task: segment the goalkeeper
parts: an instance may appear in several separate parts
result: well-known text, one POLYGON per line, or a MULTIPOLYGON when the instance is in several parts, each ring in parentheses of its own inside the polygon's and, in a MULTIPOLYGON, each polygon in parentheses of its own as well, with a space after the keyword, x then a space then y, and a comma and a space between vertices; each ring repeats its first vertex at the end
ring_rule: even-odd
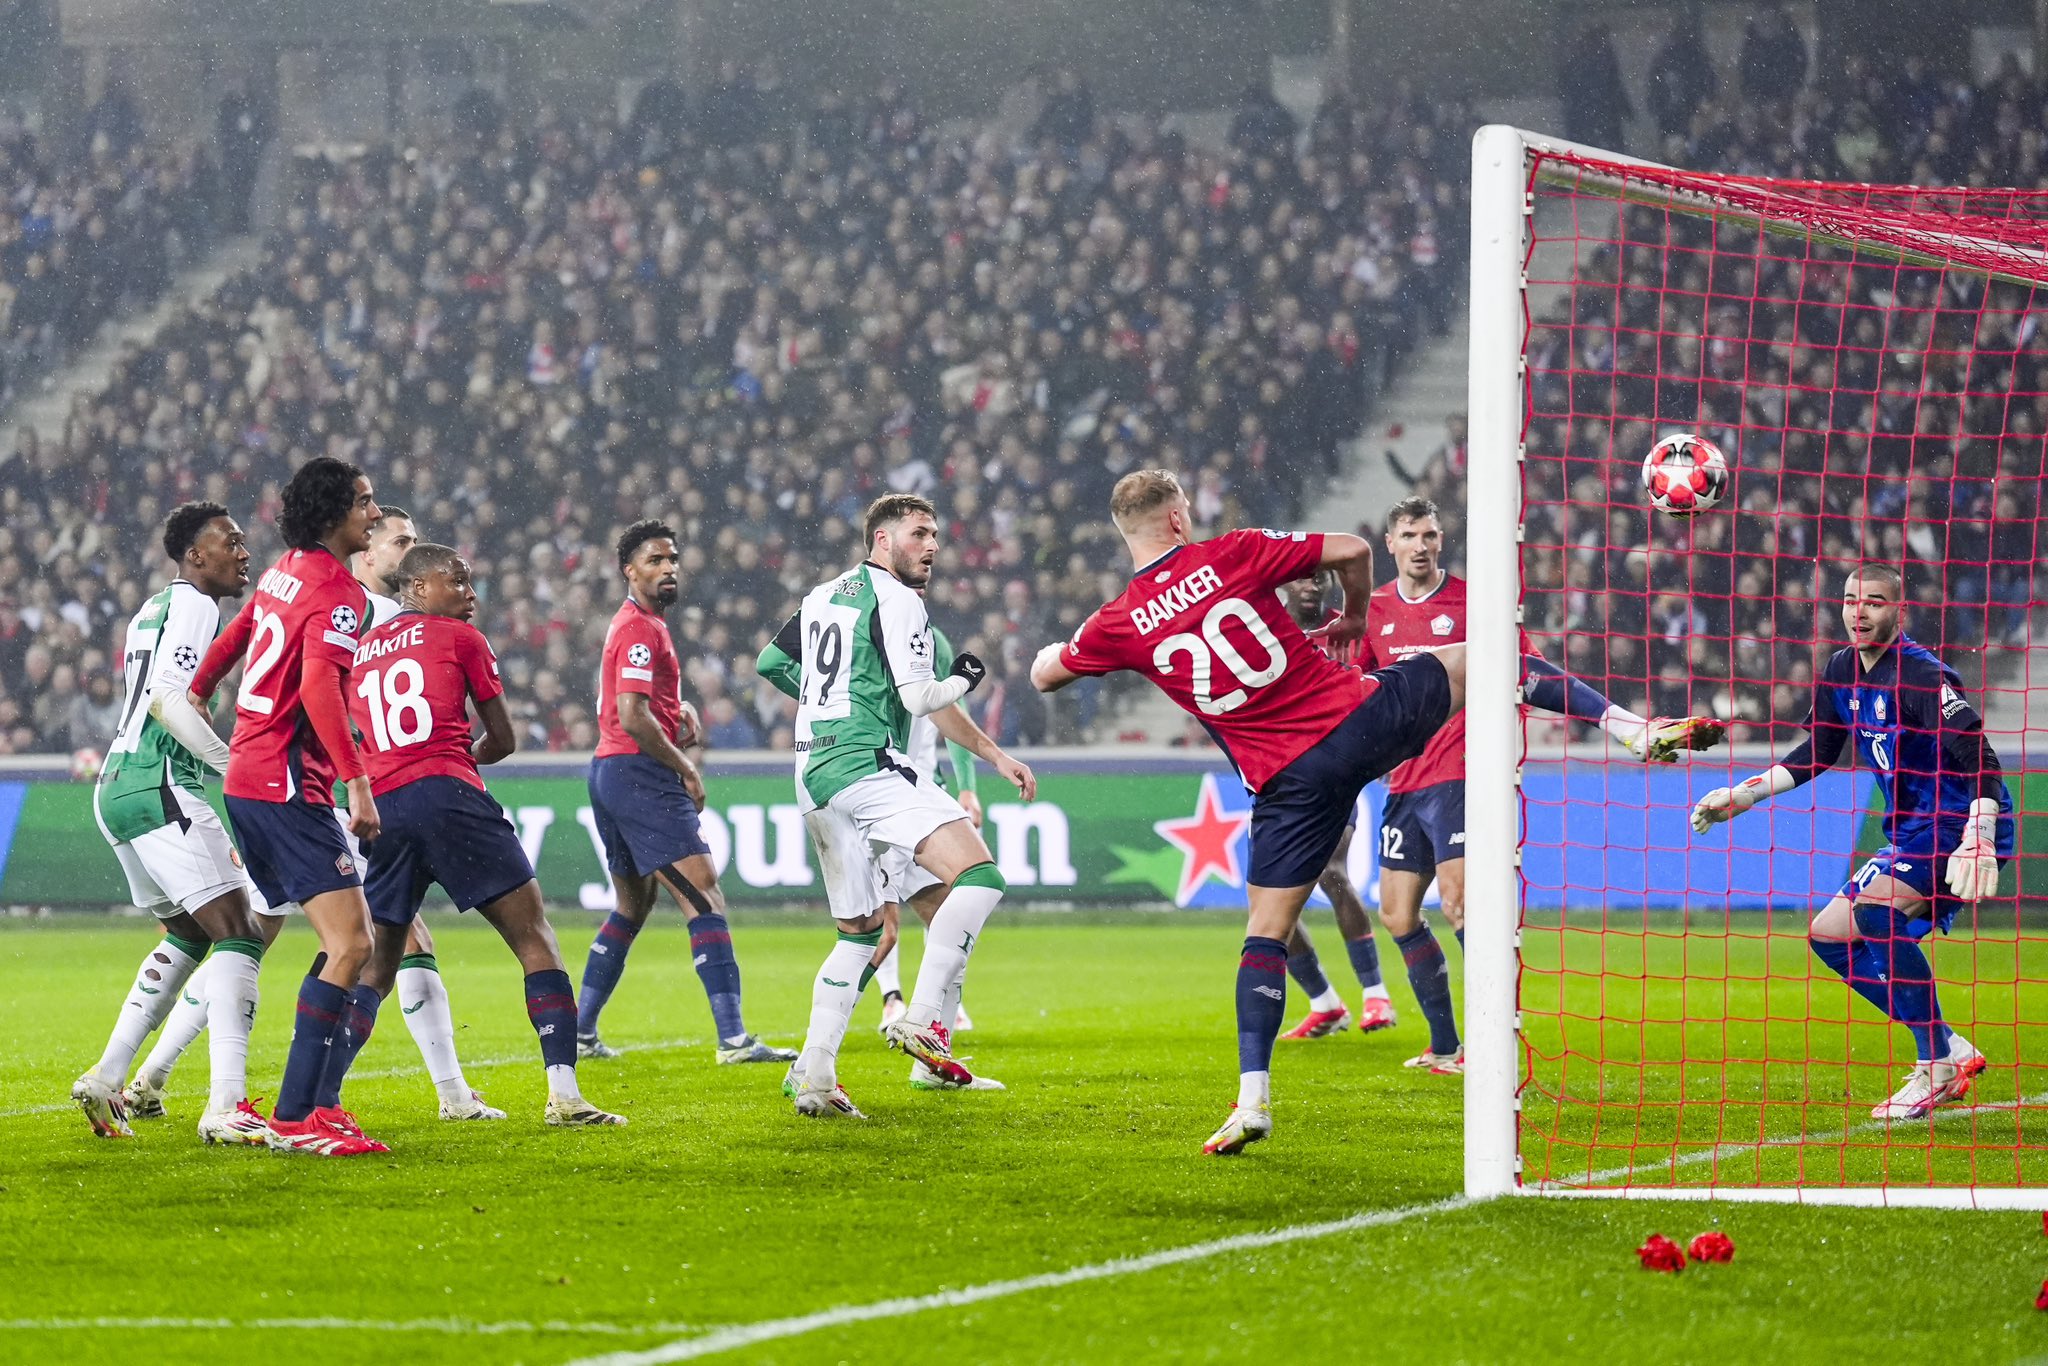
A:
POLYGON ((1856 992, 1913 1034, 1918 1061, 1902 1087, 1871 1113, 1877 1119, 1915 1119, 1966 1094, 1986 1059, 1943 1021, 1928 958, 1918 943, 1936 925, 1946 934, 1960 908, 1992 894, 2014 845, 2013 804, 1997 757, 1954 671, 1903 632, 1902 578, 1888 566, 1862 565, 1846 580, 1842 614, 1852 645, 1831 657, 1815 687, 1807 741, 1766 772, 1709 793, 1695 806, 1690 823, 1701 833, 1746 811, 1759 800, 1793 789, 1835 765, 1852 736, 1860 760, 1874 770, 1887 807, 1885 827, 1889 842, 1850 879, 1810 923, 1813 952, 1856 992))

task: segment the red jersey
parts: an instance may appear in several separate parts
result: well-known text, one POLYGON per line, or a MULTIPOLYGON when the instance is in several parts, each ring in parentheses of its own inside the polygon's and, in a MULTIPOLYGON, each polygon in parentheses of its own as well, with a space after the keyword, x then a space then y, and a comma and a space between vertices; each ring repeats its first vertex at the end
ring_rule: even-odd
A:
MULTIPOLYGON (((1413 601, 1403 595, 1398 580, 1375 589, 1369 601, 1367 628, 1357 655, 1358 666, 1367 670, 1380 669, 1418 651, 1466 642, 1467 584, 1447 571, 1435 591, 1413 601)), ((1421 754, 1397 767, 1387 777, 1389 792, 1409 792, 1465 778, 1465 721, 1462 709, 1447 720, 1421 754)))
POLYGON ((481 789, 485 787, 471 752, 472 728, 467 702, 486 702, 504 693, 494 654, 481 632, 461 619, 405 611, 371 632, 357 649, 350 684, 350 716, 363 741, 365 762, 376 796, 428 776, 454 777, 481 789))
POLYGON ((619 724, 616 700, 621 693, 647 694, 652 714, 668 738, 680 745, 682 716, 679 660, 664 618, 642 607, 629 595, 610 623, 601 657, 598 699, 599 743, 595 752, 597 758, 640 753, 638 744, 619 724))
POLYGON ((1275 590, 1316 570, 1323 554, 1322 534, 1244 530, 1176 549, 1136 572, 1124 593, 1092 614, 1061 651, 1061 663, 1074 674, 1093 675, 1128 669, 1145 674, 1186 711, 1201 720, 1254 792, 1326 735, 1379 686, 1319 651, 1292 618, 1275 590))
MULTIPOLYGON (((360 757, 352 750, 331 756, 308 717, 301 683, 307 661, 318 659, 338 667, 345 679, 370 611, 366 592, 340 560, 324 549, 290 550, 255 583, 249 604, 214 643, 195 681, 203 695, 238 662, 246 660, 224 788, 226 795, 261 801, 299 800, 331 807, 334 783, 361 775, 360 757)), ((347 728, 336 716, 341 736, 347 728)))

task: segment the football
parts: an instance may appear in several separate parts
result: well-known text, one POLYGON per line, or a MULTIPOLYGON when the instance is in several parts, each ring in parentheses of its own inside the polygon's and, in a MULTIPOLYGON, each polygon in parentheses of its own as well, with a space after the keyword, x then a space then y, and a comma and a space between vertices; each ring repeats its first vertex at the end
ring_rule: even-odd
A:
POLYGON ((1682 433, 1665 437, 1653 446, 1642 464, 1642 483, 1656 509, 1676 517, 1691 517, 1714 507, 1724 496, 1731 478, 1726 458, 1715 445, 1694 434, 1682 433))
POLYGON ((74 781, 84 782, 97 780, 101 772, 103 764, 103 757, 99 751, 91 748, 79 748, 71 757, 71 771, 74 781))

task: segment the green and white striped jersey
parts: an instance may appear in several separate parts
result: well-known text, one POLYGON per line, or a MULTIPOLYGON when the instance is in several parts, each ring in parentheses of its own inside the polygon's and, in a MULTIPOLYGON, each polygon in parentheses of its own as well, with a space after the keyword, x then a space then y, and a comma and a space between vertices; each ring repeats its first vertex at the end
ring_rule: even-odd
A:
POLYGON ((932 629, 923 599, 883 567, 867 561, 837 579, 813 588, 778 634, 775 645, 801 664, 795 729, 798 794, 819 807, 856 780, 903 761, 913 719, 896 692, 903 683, 933 680, 935 651, 932 629))
POLYGON ((125 699, 119 731, 105 758, 94 797, 103 824, 116 839, 127 840, 184 819, 170 786, 181 787, 204 798, 207 764, 172 736, 150 709, 154 699, 187 690, 221 623, 218 603, 181 577, 148 600, 128 625, 124 648, 125 699))

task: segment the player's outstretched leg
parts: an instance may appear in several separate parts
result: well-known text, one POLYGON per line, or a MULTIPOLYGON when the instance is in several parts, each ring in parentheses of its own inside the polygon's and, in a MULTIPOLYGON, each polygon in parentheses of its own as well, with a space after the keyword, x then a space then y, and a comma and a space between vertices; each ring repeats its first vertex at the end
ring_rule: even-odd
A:
POLYGON ((946 881, 948 888, 929 924, 916 982, 905 1018, 888 1028, 887 1040, 929 1069, 932 1084, 947 1089, 972 1088, 975 1077, 951 1055, 949 1021, 971 952, 1008 887, 980 838, 964 818, 934 829, 918 852, 918 863, 946 881))
POLYGON ((76 1081, 71 1092, 95 1134, 104 1138, 132 1137, 123 1089, 129 1068, 142 1043, 161 1023, 208 951, 209 942, 195 924, 183 932, 167 930, 162 939, 145 954, 99 1061, 76 1081))
POLYGON ((1645 762, 1672 763, 1679 752, 1707 750, 1719 743, 1725 733, 1725 724, 1709 717, 1644 718, 1612 702, 1597 691, 1536 654, 1522 656, 1525 675, 1522 698, 1533 707, 1596 725, 1620 741, 1631 754, 1645 762))
POLYGON ((215 964, 203 963, 178 994, 148 1054, 137 1068, 123 1094, 131 1120, 163 1118, 167 1112, 162 1097, 177 1061, 206 1028, 209 1014, 209 984, 215 964))
POLYGON ((1289 975, 1309 998, 1309 1013, 1295 1026, 1280 1036, 1287 1040, 1301 1040, 1328 1037, 1341 1033, 1350 1023, 1350 1013, 1324 972, 1305 925, 1297 924, 1287 946, 1286 966, 1289 975))

